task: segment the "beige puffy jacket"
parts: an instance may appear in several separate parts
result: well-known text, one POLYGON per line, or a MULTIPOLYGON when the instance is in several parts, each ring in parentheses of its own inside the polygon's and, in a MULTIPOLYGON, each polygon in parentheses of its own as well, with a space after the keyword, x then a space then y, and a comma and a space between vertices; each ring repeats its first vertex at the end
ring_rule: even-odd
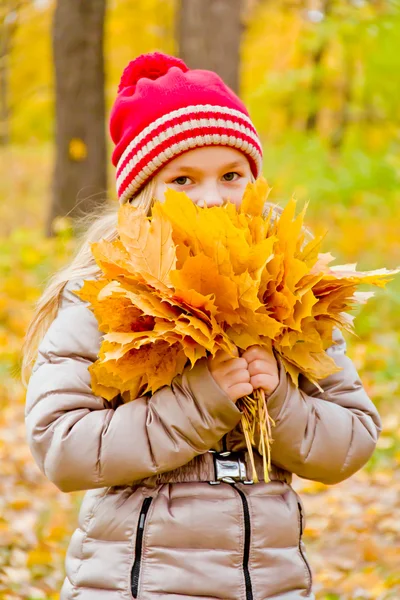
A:
POLYGON ((241 482, 210 485, 214 472, 210 449, 240 451, 246 447, 238 426, 241 412, 212 378, 204 358, 153 395, 145 396, 125 405, 115 402, 112 407, 92 393, 87 367, 96 360, 101 339, 96 320, 88 307, 71 292, 83 283, 77 279, 66 286, 57 316, 42 342, 28 388, 26 406, 27 439, 33 455, 42 472, 62 491, 87 490, 81 507, 78 526, 71 539, 66 558, 66 574, 60 600, 193 600, 284 600, 313 599, 312 574, 302 538, 305 522, 302 501, 290 484, 292 474, 329 484, 340 482, 359 470, 373 453, 381 427, 380 415, 364 390, 354 366, 345 353, 346 345, 337 329, 333 345, 327 351, 344 370, 322 380, 323 394, 303 377, 298 390, 280 366, 280 383, 268 401, 269 411, 276 424, 273 433, 271 481, 251 485, 241 482))

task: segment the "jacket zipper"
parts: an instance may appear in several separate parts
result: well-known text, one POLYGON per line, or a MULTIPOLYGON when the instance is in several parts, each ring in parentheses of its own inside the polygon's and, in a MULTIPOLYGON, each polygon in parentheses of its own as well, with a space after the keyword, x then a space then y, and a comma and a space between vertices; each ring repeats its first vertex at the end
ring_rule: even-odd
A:
POLYGON ((251 529, 249 508, 247 499, 243 491, 238 488, 233 484, 231 484, 239 494, 241 498, 243 506, 244 521, 245 529, 244 541, 243 562, 243 570, 245 582, 246 592, 246 600, 253 600, 253 594, 251 581, 249 569, 248 565, 249 561, 250 547, 251 529))
POLYGON ((307 595, 311 592, 312 584, 312 573, 310 567, 301 547, 301 541, 303 533, 303 511, 300 502, 298 502, 298 506, 300 515, 300 530, 299 543, 298 545, 300 553, 307 569, 309 577, 309 584, 307 590, 307 595))
POLYGON ((137 599, 138 591, 139 577, 140 573, 142 552, 142 548, 144 528, 147 515, 149 509, 153 498, 151 497, 146 497, 143 502, 140 513, 138 523, 136 536, 135 549, 135 559, 133 567, 131 573, 131 592, 133 597, 137 599))

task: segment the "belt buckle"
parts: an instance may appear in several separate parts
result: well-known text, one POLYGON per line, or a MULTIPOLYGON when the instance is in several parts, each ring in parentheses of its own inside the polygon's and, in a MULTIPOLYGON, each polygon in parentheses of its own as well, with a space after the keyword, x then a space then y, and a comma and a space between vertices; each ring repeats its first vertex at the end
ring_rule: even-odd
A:
POLYGON ((214 473, 215 479, 208 482, 211 485, 219 485, 221 482, 230 483, 240 482, 244 484, 253 484, 255 481, 247 479, 246 466, 242 453, 238 452, 232 452, 228 451, 224 452, 218 452, 213 449, 207 451, 213 455, 214 473))

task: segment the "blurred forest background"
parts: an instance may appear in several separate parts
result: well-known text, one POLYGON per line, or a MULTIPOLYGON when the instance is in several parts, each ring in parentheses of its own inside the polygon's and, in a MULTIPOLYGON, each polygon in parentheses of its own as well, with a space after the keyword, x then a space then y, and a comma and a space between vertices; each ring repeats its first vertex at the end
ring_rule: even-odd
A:
MULTIPOLYGON (((283 203, 295 192, 299 207, 309 199, 308 223, 317 234, 327 230, 324 249, 337 257, 337 263, 357 263, 360 269, 393 268, 400 264, 400 2, 392 0, 61 0, 0 0, 0 571, 0 599, 56 600, 63 579, 65 550, 75 525, 82 493, 62 494, 39 473, 25 442, 24 415, 24 391, 19 378, 21 344, 35 302, 49 275, 66 262, 76 246, 74 218, 106 201, 116 202, 107 119, 123 67, 140 53, 158 50, 182 56, 190 66, 216 69, 243 97, 264 144, 264 173, 273 188, 272 199, 283 203)), ((313 572, 317 600, 383 600, 400 598, 400 407, 399 370, 400 348, 400 282, 396 279, 355 312, 357 336, 348 339, 348 352, 355 363, 367 390, 381 411, 384 427, 376 452, 365 468, 344 483, 331 487, 295 478, 294 485, 304 497, 308 517, 304 536, 313 572)))

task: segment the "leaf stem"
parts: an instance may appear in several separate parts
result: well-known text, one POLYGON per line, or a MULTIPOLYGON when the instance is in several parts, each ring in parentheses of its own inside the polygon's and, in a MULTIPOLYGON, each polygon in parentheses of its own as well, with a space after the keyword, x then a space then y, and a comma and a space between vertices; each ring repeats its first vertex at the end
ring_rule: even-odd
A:
POLYGON ((269 471, 271 468, 271 446, 273 442, 272 435, 272 426, 275 426, 275 422, 268 413, 267 402, 264 390, 260 388, 255 390, 251 396, 245 396, 238 401, 238 407, 242 412, 241 423, 252 467, 252 478, 255 483, 259 482, 254 460, 253 447, 255 444, 254 434, 257 426, 259 436, 258 451, 263 459, 263 473, 265 482, 270 482, 269 471))

